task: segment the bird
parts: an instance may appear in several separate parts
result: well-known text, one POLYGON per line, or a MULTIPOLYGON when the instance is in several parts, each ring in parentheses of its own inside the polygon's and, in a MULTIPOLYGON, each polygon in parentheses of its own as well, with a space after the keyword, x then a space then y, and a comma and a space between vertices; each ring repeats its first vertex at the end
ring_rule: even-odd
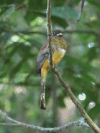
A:
MULTIPOLYGON (((49 44, 47 40, 41 48, 38 55, 37 60, 36 74, 40 74, 41 78, 41 93, 40 104, 40 108, 45 110, 46 109, 45 94, 45 88, 46 78, 50 67, 49 66, 50 55, 48 45, 49 47, 49 44)), ((55 30, 53 31, 52 32, 51 40, 52 50, 52 57, 53 65, 56 66, 61 60, 64 56, 66 52, 67 45, 66 41, 63 37, 63 32, 60 30, 55 30)))

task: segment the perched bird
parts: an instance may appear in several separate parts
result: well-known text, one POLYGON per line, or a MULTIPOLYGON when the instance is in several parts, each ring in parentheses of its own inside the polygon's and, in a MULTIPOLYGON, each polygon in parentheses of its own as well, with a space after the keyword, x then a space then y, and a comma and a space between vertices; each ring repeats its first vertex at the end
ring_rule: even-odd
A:
MULTIPOLYGON (((50 55, 48 45, 49 45, 48 42, 47 40, 41 48, 37 58, 37 64, 36 73, 41 75, 41 98, 40 105, 41 109, 45 109, 44 110, 46 109, 45 96, 45 87, 46 77, 49 70, 49 63, 50 55)), ((51 40, 52 48, 52 58, 53 64, 54 66, 58 64, 61 60, 65 54, 67 46, 67 44, 64 38, 63 39, 63 34, 61 30, 56 30, 52 32, 51 40)))

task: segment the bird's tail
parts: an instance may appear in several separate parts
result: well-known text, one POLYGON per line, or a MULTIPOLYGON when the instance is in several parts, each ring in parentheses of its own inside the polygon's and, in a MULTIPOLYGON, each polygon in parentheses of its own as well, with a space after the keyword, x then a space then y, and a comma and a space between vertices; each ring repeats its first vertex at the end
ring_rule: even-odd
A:
POLYGON ((46 108, 45 95, 45 85, 46 77, 43 77, 43 74, 41 70, 41 95, 40 104, 40 108, 45 110, 46 108))

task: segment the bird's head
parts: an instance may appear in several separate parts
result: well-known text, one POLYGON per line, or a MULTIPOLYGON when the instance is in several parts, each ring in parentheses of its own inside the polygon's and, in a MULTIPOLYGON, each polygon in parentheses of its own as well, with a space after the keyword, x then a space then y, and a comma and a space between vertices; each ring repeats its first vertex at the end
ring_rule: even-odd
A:
POLYGON ((67 44, 65 39, 63 38, 63 34, 61 30, 55 30, 52 32, 51 43, 57 45, 55 46, 59 47, 63 49, 66 49, 67 48, 67 44))
POLYGON ((56 36, 61 37, 63 36, 63 34, 61 30, 55 30, 52 32, 52 36, 56 36))

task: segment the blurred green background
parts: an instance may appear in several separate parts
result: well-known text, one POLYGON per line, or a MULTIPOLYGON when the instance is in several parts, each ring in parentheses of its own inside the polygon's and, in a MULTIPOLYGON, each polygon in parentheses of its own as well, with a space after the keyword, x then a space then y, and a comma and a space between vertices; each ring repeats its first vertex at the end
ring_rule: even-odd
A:
MULTIPOLYGON (((47 39, 47 25, 46 12, 47 4, 46 0, 1 0, 0 3, 0 109, 6 112, 12 118, 29 124, 33 124, 38 126, 49 127, 61 126, 68 122, 76 120, 82 120, 81 115, 75 106, 65 92, 54 73, 50 71, 47 77, 46 88, 46 98, 47 108, 45 111, 40 109, 40 76, 37 76, 35 72, 36 68, 36 62, 38 53, 40 48, 47 39), (21 6, 23 8, 16 8, 21 6)), ((100 127, 100 32, 100 0, 86 0, 84 4, 83 14, 79 23, 77 22, 78 18, 81 8, 81 4, 80 0, 52 0, 51 3, 52 7, 51 10, 51 14, 52 30, 57 29, 64 31, 64 36, 66 39, 68 46, 66 54, 62 61, 58 65, 57 67, 62 76, 64 81, 69 84, 73 92, 94 122, 100 127)), ((22 127, 10 127, 0 127, 0 133, 39 133, 39 131, 28 128, 22 127)), ((58 133, 88 133, 93 133, 93 131, 89 129, 82 127, 72 127, 58 133)), ((11 122, 3 118, 0 114, 0 122, 11 122)))

